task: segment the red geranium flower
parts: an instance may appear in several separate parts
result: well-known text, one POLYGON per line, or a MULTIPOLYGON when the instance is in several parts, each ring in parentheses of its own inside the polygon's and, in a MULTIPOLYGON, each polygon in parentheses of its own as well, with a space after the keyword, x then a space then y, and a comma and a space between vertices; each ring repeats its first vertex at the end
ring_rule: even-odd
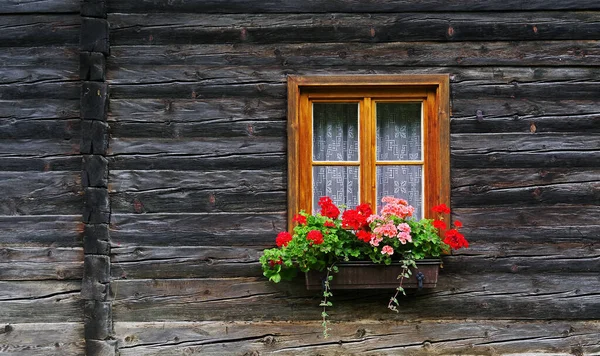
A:
POLYGON ((281 265, 283 262, 281 258, 280 259, 275 261, 276 260, 271 260, 270 259, 269 264, 272 269, 275 265, 281 265))
POLYGON ((463 225, 461 221, 455 221, 454 224, 455 227, 458 228, 462 227, 463 225))
POLYGON ((433 225, 435 228, 445 230, 447 227, 446 223, 440 220, 434 220, 433 225))
POLYGON ((371 241, 373 235, 367 231, 363 230, 359 230, 356 234, 357 238, 362 241, 367 242, 367 243, 371 241))
POLYGON ((332 228, 336 227, 335 223, 332 222, 328 220, 326 222, 325 220, 324 226, 327 227, 332 228))
POLYGON ((293 221, 298 223, 299 224, 303 225, 307 223, 307 218, 305 216, 298 214, 293 218, 293 221))
POLYGON ((462 247, 466 247, 465 248, 469 247, 468 241, 464 238, 464 235, 463 235, 455 229, 452 229, 447 231, 446 230, 444 242, 448 245, 453 249, 458 249, 462 247))
POLYGON ((284 232, 280 232, 276 238, 276 243, 278 247, 287 246, 288 243, 292 240, 292 236, 289 232, 283 231, 284 232))
POLYGON ((321 208, 321 215, 332 219, 337 219, 340 213, 339 209, 337 207, 329 197, 321 197, 319 200, 318 204, 321 208))
POLYGON ((449 214, 450 212, 450 208, 445 204, 441 204, 439 205, 434 207, 431 209, 435 212, 445 214, 449 214))
POLYGON ((307 235, 307 240, 311 241, 311 244, 322 244, 324 241, 321 231, 317 230, 311 230, 307 235))

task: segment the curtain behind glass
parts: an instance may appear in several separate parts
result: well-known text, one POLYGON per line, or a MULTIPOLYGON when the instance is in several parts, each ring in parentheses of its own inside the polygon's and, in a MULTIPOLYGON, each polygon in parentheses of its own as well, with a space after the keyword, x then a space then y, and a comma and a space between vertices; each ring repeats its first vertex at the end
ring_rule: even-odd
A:
MULTIPOLYGON (((378 161, 418 161, 422 159, 422 134, 421 103, 376 103, 376 145, 378 161)), ((381 198, 385 196, 392 196, 407 200, 415 209, 415 218, 420 219, 422 215, 422 165, 395 165, 385 166, 381 165, 376 168, 377 184, 377 206, 381 207, 381 198)))
MULTIPOLYGON (((352 161, 357 162, 359 158, 358 149, 358 103, 313 103, 313 161, 352 161)), ((321 196, 330 196, 337 205, 345 205, 352 208, 359 204, 358 167, 330 166, 314 166, 313 171, 313 212, 320 211, 317 202, 321 196)))

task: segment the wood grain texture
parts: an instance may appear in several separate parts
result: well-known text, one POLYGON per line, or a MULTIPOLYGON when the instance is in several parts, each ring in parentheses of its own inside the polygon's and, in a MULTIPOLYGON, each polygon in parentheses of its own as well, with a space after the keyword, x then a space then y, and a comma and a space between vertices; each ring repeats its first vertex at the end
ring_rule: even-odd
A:
POLYGON ((84 353, 83 324, 74 322, 55 322, 7 323, 3 320, 4 325, 0 324, 4 332, 0 333, 0 351, 3 355, 10 356, 79 356, 84 353))
POLYGON ((50 247, 46 248, 22 247, 4 247, 0 249, 0 255, 3 259, 0 263, 0 280, 11 280, 15 281, 24 280, 74 280, 81 279, 83 268, 83 252, 82 248, 58 248, 50 247))
MULTIPOLYGON (((458 318, 532 320, 570 319, 591 320, 597 319, 600 312, 596 285, 599 281, 597 273, 581 274, 576 278, 571 278, 569 273, 553 273, 521 274, 491 273, 484 279, 480 273, 466 274, 462 272, 456 274, 443 270, 436 289, 400 299, 400 314, 393 314, 385 307, 392 291, 335 291, 333 300, 334 306, 329 313, 335 321, 357 321, 362 319, 401 320, 428 319, 454 319, 458 318), (463 308, 468 304, 475 308, 463 308)), ((245 320, 267 320, 280 321, 319 320, 318 293, 305 291, 303 276, 294 281, 275 285, 262 278, 188 279, 119 280, 112 283, 114 298, 113 308, 115 321, 181 321, 204 320, 236 321, 245 320)))
POLYGON ((416 322, 399 322, 375 320, 366 320, 357 322, 333 323, 332 339, 323 340, 316 322, 241 322, 116 322, 115 328, 119 338, 120 351, 123 356, 200 354, 214 356, 231 353, 251 355, 313 355, 317 352, 326 355, 454 355, 459 354, 466 355, 529 354, 548 353, 569 354, 577 352, 593 354, 600 351, 596 336, 600 329, 597 322, 558 321, 544 322, 486 321, 443 321, 427 320, 416 322))
POLYGON ((216 15, 179 13, 168 16, 161 14, 131 14, 113 13, 108 16, 111 26, 110 39, 116 45, 147 44, 161 44, 278 43, 327 42, 393 42, 400 38, 407 41, 488 41, 519 40, 598 40, 596 35, 600 25, 594 12, 536 12, 534 17, 528 12, 506 12, 501 23, 497 22, 497 14, 484 12, 438 13, 423 14, 419 13, 359 14, 338 13, 334 14, 220 14, 216 15))
POLYGON ((352 0, 344 0, 333 3, 326 0, 313 0, 300 4, 293 0, 256 2, 251 0, 194 0, 182 2, 166 2, 159 0, 147 0, 142 2, 130 1, 110 2, 108 12, 142 13, 153 12, 170 13, 174 12, 193 13, 320 13, 336 12, 349 13, 358 12, 379 13, 417 11, 423 12, 454 11, 510 11, 539 10, 600 9, 598 3, 592 0, 547 1, 539 0, 524 3, 517 0, 512 0, 500 2, 484 2, 469 0, 458 3, 439 0, 400 1, 394 0, 380 0, 372 2, 363 2, 352 0))
POLYGON ((387 43, 315 43, 311 41, 297 44, 284 43, 264 44, 205 44, 201 46, 188 44, 173 45, 169 44, 161 45, 138 43, 134 45, 112 46, 109 68, 114 71, 134 65, 161 65, 212 66, 216 69, 225 66, 276 66, 292 71, 297 67, 308 67, 314 70, 322 68, 335 71, 337 67, 386 67, 391 70, 394 66, 413 67, 427 67, 432 70, 439 66, 545 66, 567 67, 572 66, 597 67, 600 45, 599 40, 539 41, 473 41, 456 43, 450 42, 406 42, 402 37, 394 41, 387 43))
POLYGON ((78 0, 30 0, 26 1, 18 0, 4 0, 0 6, 0 14, 26 14, 31 13, 35 14, 46 13, 78 13, 79 11, 80 5, 78 0))
POLYGON ((30 47, 58 45, 56 46, 75 45, 79 44, 80 15, 78 14, 59 14, 61 15, 49 14, 39 15, 37 14, 24 16, 19 14, 13 15, 2 15, 2 32, 0 32, 0 39, 1 47, 30 47))
POLYGON ((39 246, 66 247, 72 247, 81 246, 81 239, 80 234, 83 229, 81 222, 81 214, 61 216, 53 215, 29 216, 0 216, 0 246, 9 246, 13 247, 18 246, 26 247, 39 246))

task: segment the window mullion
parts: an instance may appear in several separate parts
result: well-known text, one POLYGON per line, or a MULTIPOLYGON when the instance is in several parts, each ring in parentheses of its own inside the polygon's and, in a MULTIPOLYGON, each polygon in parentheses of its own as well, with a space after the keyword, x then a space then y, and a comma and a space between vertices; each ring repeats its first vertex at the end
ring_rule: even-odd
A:
POLYGON ((361 118, 360 122, 361 142, 361 153, 360 157, 361 167, 361 203, 371 203, 374 207, 375 199, 375 189, 376 185, 375 176, 375 143, 374 139, 375 133, 375 124, 373 116, 372 98, 366 97, 361 102, 361 118))

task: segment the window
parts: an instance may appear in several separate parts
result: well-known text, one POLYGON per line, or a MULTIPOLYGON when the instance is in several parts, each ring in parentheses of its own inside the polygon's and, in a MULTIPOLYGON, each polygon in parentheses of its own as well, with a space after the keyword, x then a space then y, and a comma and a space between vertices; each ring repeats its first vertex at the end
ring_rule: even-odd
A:
POLYGON ((416 209, 417 218, 432 216, 431 208, 441 203, 449 204, 449 75, 400 75, 378 76, 316 76, 312 77, 288 76, 288 223, 291 230, 291 218, 301 210, 313 212, 318 210, 317 201, 320 196, 329 195, 336 204, 343 204, 352 208, 360 203, 369 203, 378 209, 382 196, 391 195, 408 200, 416 209))

